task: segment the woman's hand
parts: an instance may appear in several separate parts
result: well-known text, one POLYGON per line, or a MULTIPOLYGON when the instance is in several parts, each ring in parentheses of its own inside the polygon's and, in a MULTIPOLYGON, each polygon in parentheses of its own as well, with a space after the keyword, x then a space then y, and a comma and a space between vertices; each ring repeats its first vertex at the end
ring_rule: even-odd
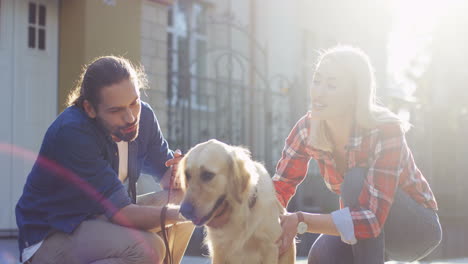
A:
POLYGON ((275 242, 278 244, 279 248, 279 252, 280 256, 286 252, 293 244, 296 236, 298 223, 298 219, 297 214, 293 213, 286 213, 285 215, 281 215, 280 217, 280 221, 282 229, 282 233, 278 240, 275 242))

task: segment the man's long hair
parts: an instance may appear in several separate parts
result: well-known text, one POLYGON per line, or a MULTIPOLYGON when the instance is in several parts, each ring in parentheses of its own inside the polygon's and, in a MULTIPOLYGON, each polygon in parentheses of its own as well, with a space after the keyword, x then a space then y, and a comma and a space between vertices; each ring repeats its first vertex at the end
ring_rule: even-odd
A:
POLYGON ((137 89, 145 88, 147 83, 145 74, 141 66, 140 67, 136 67, 128 60, 122 57, 112 56, 103 56, 95 59, 88 65, 84 67, 78 83, 68 96, 67 101, 67 106, 75 105, 83 109, 83 103, 86 99, 96 110, 100 100, 100 90, 104 87, 119 83, 125 80, 131 80, 137 89))

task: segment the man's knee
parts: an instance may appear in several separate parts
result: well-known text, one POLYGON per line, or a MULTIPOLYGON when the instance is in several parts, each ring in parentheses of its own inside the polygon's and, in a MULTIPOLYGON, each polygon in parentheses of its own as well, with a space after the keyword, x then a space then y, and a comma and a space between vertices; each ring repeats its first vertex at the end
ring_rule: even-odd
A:
POLYGON ((161 237, 156 234, 149 232, 141 232, 141 237, 136 239, 139 241, 135 245, 134 249, 136 250, 135 255, 138 255, 138 261, 134 263, 146 263, 150 264, 158 263, 162 263, 165 256, 166 248, 163 241, 161 237))
MULTIPOLYGON (((158 206, 162 206, 166 204, 168 199, 168 194, 170 193, 166 190, 161 191, 149 193, 137 196, 137 205, 158 206)), ((171 190, 170 195, 170 203, 175 204, 180 204, 184 196, 184 193, 180 190, 171 190)))

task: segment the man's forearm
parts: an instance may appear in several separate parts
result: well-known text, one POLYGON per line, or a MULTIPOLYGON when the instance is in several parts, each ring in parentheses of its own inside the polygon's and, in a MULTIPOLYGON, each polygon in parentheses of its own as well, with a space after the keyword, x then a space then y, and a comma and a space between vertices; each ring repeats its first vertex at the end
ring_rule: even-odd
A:
MULTIPOLYGON (((161 223, 160 222, 160 217, 162 210, 163 206, 143 206, 131 204, 119 210, 112 218, 111 221, 114 223, 124 226, 140 229, 147 230, 159 227, 161 223)), ((179 217, 179 208, 175 206, 170 206, 167 208, 165 224, 168 225, 184 220, 179 217)))

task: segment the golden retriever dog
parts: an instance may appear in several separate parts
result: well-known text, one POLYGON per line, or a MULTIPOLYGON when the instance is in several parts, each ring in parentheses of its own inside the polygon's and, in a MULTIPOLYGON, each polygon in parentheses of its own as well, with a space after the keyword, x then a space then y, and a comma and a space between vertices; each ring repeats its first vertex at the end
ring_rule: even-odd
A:
POLYGON ((279 258, 279 248, 275 241, 279 238, 281 231, 279 216, 284 213, 284 209, 277 200, 271 178, 263 165, 252 160, 250 153, 246 148, 231 146, 216 140, 210 140, 192 147, 180 162, 178 172, 185 193, 180 211, 183 216, 198 226, 206 225, 206 240, 213 264, 236 264, 241 263, 248 264, 263 263, 267 264, 284 263, 295 263, 295 245, 279 258), (221 225, 214 226, 209 223, 223 217, 228 219, 221 225))

